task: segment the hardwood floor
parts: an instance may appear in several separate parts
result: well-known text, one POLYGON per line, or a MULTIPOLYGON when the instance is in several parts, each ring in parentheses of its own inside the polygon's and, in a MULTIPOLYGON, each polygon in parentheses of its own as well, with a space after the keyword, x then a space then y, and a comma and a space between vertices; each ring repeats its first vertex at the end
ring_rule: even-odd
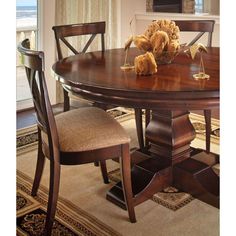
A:
MULTIPOLYGON (((17 129, 19 129, 36 124, 36 119, 35 112, 33 108, 18 112, 17 113, 17 129)), ((63 111, 62 104, 58 104, 55 108, 54 106, 53 109, 54 113, 61 112, 63 111)))
MULTIPOLYGON (((31 108, 29 109, 17 112, 17 129, 25 128, 25 127, 34 125, 35 123, 36 125, 36 118, 34 108, 31 108)), ((71 100, 71 105, 72 109, 75 109, 81 107, 87 106, 91 106, 91 104, 87 102, 84 101, 86 100, 79 100, 81 101, 76 100, 72 99, 74 100, 71 100)), ((53 106, 52 105, 54 114, 57 114, 63 112, 63 105, 61 102, 60 104, 54 105, 53 106)))

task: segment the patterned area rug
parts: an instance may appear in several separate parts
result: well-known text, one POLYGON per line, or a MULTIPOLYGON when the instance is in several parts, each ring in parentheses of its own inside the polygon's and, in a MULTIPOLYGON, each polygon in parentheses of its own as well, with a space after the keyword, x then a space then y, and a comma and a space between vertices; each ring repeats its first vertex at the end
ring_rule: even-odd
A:
MULTIPOLYGON (((196 138, 200 139, 204 141, 205 141, 205 124, 204 117, 200 115, 192 113, 190 113, 190 119, 195 129, 196 133, 196 138)), ((211 130, 212 128, 211 135, 211 143, 219 145, 220 139, 220 133, 219 120, 211 118, 211 130)))
MULTIPOLYGON (((17 171, 17 235, 41 235, 45 219, 46 206, 48 193, 47 189, 41 186, 39 190, 39 195, 33 198, 30 195, 32 184, 32 179, 28 177, 20 171, 17 171)), ((65 199, 60 198, 58 202, 56 220, 54 226, 53 235, 120 235, 120 234, 96 218, 90 215, 65 199)), ((171 186, 154 195, 152 199, 154 202, 174 211, 176 211, 190 202, 194 199, 191 195, 180 191, 171 186)), ((17 131, 17 153, 18 155, 35 150, 37 147, 37 126, 33 126, 17 131)), ((110 109, 109 114, 117 119, 122 124, 126 124, 130 120, 135 118, 132 110, 121 108, 110 109)), ((203 117, 195 114, 191 114, 190 118, 196 130, 197 135, 197 139, 204 141, 205 137, 204 128, 205 126, 203 117)), ((219 121, 213 120, 212 124, 213 128, 211 141, 219 146, 219 121)), ((120 180, 120 175, 119 168, 115 168, 109 171, 109 176, 110 180, 116 182, 120 180)), ((131 145, 131 149, 135 149, 136 148, 131 145)), ((133 132, 135 133, 135 128, 133 132)))
MULTIPOLYGON (((36 197, 32 197, 30 194, 32 186, 32 179, 27 176, 23 173, 17 170, 17 235, 42 235, 43 228, 44 228, 46 213, 48 194, 48 190, 41 185, 39 189, 36 197)), ((102 236, 110 235, 115 236, 120 236, 120 234, 105 224, 81 209, 76 206, 67 200, 60 197, 57 204, 57 210, 56 219, 54 223, 52 234, 54 236, 64 235, 65 236, 73 236, 78 235, 89 236, 93 236, 97 235, 102 236)))

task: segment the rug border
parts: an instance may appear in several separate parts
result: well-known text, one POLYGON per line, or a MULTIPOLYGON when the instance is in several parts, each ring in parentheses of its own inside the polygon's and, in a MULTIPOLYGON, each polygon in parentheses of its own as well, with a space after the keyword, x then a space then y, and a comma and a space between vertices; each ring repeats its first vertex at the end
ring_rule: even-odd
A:
MULTIPOLYGON (((60 196, 59 195, 57 206, 57 210, 58 212, 66 209, 63 208, 65 208, 70 209, 71 213, 70 211, 71 216, 77 217, 77 219, 80 219, 80 222, 87 226, 89 226, 89 230, 95 234, 95 235, 102 236, 121 236, 121 234, 94 216, 90 214, 84 210, 80 208, 70 201, 60 196)), ((27 175, 21 171, 17 170, 17 175, 20 179, 24 181, 26 185, 25 188, 30 191, 33 182, 32 178, 27 175)), ((38 194, 38 198, 41 198, 41 200, 47 202, 46 198, 47 199, 46 195, 48 195, 48 188, 42 185, 40 185, 38 194)), ((46 205, 41 202, 41 206, 42 204, 44 205, 40 207, 45 210, 46 209, 46 205)), ((88 235, 83 233, 85 232, 81 232, 79 232, 84 234, 82 235, 88 235)))

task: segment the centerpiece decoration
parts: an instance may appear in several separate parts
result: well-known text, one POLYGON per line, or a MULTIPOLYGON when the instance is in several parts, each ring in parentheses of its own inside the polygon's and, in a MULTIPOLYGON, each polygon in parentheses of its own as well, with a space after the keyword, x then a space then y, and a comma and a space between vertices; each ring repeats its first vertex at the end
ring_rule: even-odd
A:
POLYGON ((179 32, 180 32, 179 28, 174 21, 163 19, 165 20, 157 20, 152 22, 147 28, 144 34, 139 35, 135 36, 131 35, 125 45, 126 56, 125 63, 122 69, 129 68, 130 64, 127 64, 126 61, 129 49, 133 41, 135 46, 143 52, 144 54, 136 57, 134 61, 134 66, 136 74, 145 75, 150 75, 157 72, 157 64, 166 64, 171 63, 176 56, 179 52, 180 48, 179 37, 179 32))
POLYGON ((136 36, 138 37, 134 39, 134 43, 136 46, 138 48, 145 51, 150 51, 152 52, 157 63, 158 64, 166 64, 171 63, 178 53, 180 48, 179 37, 179 32, 180 32, 179 28, 175 23, 174 21, 163 19, 165 20, 157 20, 152 22, 144 33, 144 35, 136 36))
POLYGON ((200 58, 199 69, 199 73, 195 74, 193 74, 193 78, 197 80, 199 80, 203 79, 208 80, 210 77, 211 76, 205 73, 205 69, 202 55, 203 51, 205 53, 207 53, 207 50, 205 46, 201 43, 196 43, 198 44, 194 44, 191 46, 185 52, 188 54, 186 55, 190 55, 193 60, 194 60, 197 53, 200 53, 200 58))
POLYGON ((130 26, 131 36, 130 36, 125 44, 124 51, 125 49, 125 57, 124 66, 123 64, 120 68, 123 70, 130 70, 134 69, 134 66, 127 61, 129 49, 133 41, 133 39, 134 35, 133 37, 132 24, 133 18, 132 18, 129 24, 130 26))

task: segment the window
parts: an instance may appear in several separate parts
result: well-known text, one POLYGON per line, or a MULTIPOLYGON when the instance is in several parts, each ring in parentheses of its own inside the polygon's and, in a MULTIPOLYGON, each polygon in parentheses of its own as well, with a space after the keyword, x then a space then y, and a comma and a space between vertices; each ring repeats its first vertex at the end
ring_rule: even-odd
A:
MULTIPOLYGON (((26 38, 30 39, 32 49, 37 49, 38 27, 38 0, 16 0, 16 45, 21 41, 26 38)), ((21 58, 19 53, 17 51, 16 72, 16 90, 17 110, 25 108, 32 106, 32 100, 30 91, 24 68, 21 64, 21 58)))
POLYGON ((203 0, 195 0, 195 13, 203 13, 203 0))

